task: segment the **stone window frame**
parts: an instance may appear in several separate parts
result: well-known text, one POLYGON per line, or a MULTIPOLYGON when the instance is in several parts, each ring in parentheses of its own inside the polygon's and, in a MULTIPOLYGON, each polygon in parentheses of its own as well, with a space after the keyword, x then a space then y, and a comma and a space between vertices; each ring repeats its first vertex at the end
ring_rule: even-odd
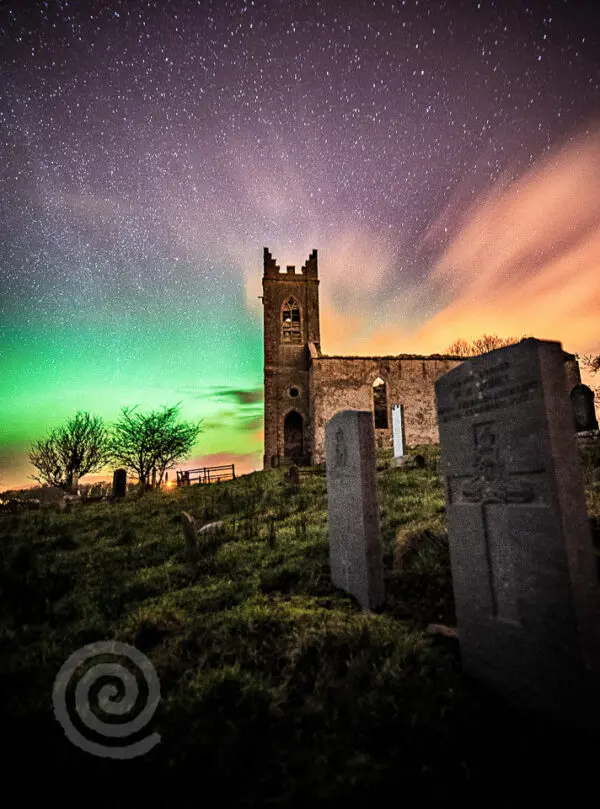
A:
POLYGON ((287 388, 287 396, 290 401, 296 402, 302 397, 303 391, 302 387, 297 383, 290 383, 287 388), (294 388, 297 392, 295 396, 291 392, 294 388))
POLYGON ((283 300, 280 310, 281 338, 284 343, 302 344, 302 308, 299 301, 293 294, 283 300), (287 310, 291 313, 289 321, 284 321, 284 315, 287 310), (298 312, 298 316, 297 321, 294 317, 294 312, 298 312))
POLYGON ((374 426, 376 430, 390 430, 389 396, 387 379, 379 372, 371 384, 371 391, 373 412, 374 426), (375 387, 378 380, 381 380, 385 393, 385 411, 381 408, 376 410, 375 403, 375 387), (378 426, 378 421, 377 414, 381 414, 385 413, 385 426, 378 426))

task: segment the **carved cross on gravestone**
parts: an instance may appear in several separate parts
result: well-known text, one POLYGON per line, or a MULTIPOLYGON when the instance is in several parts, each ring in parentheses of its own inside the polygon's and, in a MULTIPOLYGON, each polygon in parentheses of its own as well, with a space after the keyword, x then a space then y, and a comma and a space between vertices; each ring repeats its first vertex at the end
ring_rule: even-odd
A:
POLYGON ((580 726, 598 727, 600 710, 594 715, 593 704, 600 705, 600 593, 586 511, 582 476, 576 445, 562 349, 558 343, 529 339, 466 361, 435 382, 441 449, 441 466, 445 481, 452 576, 462 661, 466 671, 520 703, 554 713, 580 726))
POLYGON ((490 615, 503 622, 519 624, 518 592, 519 588, 519 543, 507 540, 508 529, 505 507, 518 508, 519 504, 543 503, 543 481, 535 480, 545 472, 542 467, 508 473, 502 451, 502 442, 495 421, 474 424, 472 433, 473 439, 472 451, 473 467, 469 474, 450 476, 447 481, 448 503, 454 505, 471 506, 470 523, 475 526, 483 540, 484 564, 488 572, 490 615))

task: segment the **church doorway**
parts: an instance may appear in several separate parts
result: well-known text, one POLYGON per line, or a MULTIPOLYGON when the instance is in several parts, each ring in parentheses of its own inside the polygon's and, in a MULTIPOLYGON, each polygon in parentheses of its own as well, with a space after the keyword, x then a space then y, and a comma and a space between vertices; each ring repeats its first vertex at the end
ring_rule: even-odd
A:
POLYGON ((299 460, 303 454, 303 418, 298 412, 292 410, 286 416, 284 422, 284 457, 299 460))

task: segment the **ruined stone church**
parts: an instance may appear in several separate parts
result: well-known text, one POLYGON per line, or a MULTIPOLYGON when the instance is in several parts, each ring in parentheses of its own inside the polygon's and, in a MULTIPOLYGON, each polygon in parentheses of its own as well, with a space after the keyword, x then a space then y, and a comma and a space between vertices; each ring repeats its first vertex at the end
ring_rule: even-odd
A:
MULTIPOLYGON (((345 409, 370 410, 373 414, 377 446, 392 446, 391 405, 402 404, 404 446, 433 443, 439 440, 434 389, 435 380, 463 361, 460 357, 437 354, 425 356, 412 354, 373 357, 329 356, 322 353, 320 335, 317 249, 313 251, 299 273, 290 265, 283 273, 268 249, 264 248, 263 298, 264 317, 264 467, 269 468, 293 461, 301 466, 324 462, 325 425, 334 414, 345 409)), ((579 366, 574 356, 565 354, 566 368, 570 388, 579 382, 579 366)))

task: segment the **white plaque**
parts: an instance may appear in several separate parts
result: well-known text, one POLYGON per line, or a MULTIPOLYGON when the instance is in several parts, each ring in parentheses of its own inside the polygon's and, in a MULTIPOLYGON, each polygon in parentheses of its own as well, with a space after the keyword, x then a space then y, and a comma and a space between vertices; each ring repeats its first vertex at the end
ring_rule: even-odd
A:
POLYGON ((393 442, 394 458, 401 457, 404 455, 403 417, 403 405, 397 404, 392 406, 392 422, 393 442))

